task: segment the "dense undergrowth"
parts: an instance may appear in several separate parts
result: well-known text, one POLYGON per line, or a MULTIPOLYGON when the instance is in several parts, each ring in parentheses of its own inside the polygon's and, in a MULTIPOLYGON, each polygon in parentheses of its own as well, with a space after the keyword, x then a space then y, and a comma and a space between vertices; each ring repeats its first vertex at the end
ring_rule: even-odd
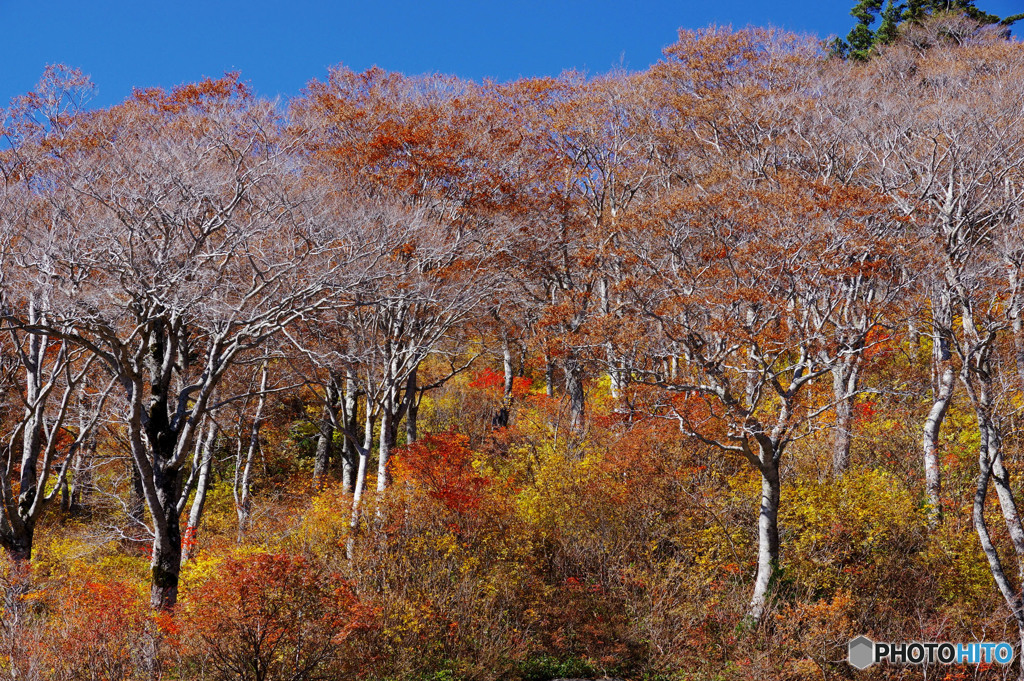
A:
MULTIPOLYGON (((648 679, 845 678, 846 641, 864 632, 878 640, 1013 638, 972 529, 960 508, 970 500, 969 448, 952 428, 947 438, 948 522, 929 532, 921 482, 913 458, 913 420, 924 407, 911 399, 860 401, 854 467, 837 480, 828 473, 828 434, 803 439, 789 464, 799 472, 783 490, 783 558, 768 614, 755 629, 745 619, 756 557, 755 506, 760 482, 742 463, 681 437, 671 422, 640 420, 598 406, 582 434, 561 428, 565 405, 538 390, 520 391, 509 427, 493 429, 488 422, 501 397, 483 381, 456 380, 424 405, 425 436, 394 458, 394 486, 381 498, 371 497, 356 532, 350 528, 351 499, 336 482, 311 492, 302 428, 283 419, 265 437, 280 440, 266 455, 267 480, 256 497, 253 526, 239 541, 230 491, 232 460, 219 465, 206 519, 183 575, 180 605, 171 613, 153 613, 147 605, 149 562, 145 544, 119 539, 109 529, 125 524, 119 508, 103 501, 124 483, 117 475, 98 476, 92 501, 77 518, 54 515, 40 536, 30 575, 5 572, 1 664, 13 678, 209 678, 524 679, 611 676, 648 679), (457 409, 466 428, 458 431, 447 418, 457 409)), ((940 678, 973 678, 957 668, 942 668, 940 678)), ((599 406, 601 387, 591 391, 599 406)))

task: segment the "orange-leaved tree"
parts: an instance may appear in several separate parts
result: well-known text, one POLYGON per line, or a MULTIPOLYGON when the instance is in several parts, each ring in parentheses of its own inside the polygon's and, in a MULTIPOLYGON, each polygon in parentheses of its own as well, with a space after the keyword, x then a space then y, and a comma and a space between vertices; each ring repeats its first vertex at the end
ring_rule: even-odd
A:
POLYGON ((213 671, 215 678, 266 681, 293 679, 336 678, 355 669, 360 662, 360 656, 349 654, 345 646, 354 632, 369 625, 372 611, 359 602, 347 584, 301 556, 282 554, 258 554, 228 558, 206 578, 185 593, 180 614, 183 652, 188 663, 205 666, 213 671))

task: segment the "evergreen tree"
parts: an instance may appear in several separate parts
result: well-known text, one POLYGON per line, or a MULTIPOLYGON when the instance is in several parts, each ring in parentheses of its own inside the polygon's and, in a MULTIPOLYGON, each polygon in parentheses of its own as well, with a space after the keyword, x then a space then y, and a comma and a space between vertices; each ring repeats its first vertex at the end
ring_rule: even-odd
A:
POLYGON ((898 3, 888 0, 883 7, 882 0, 859 0, 850 13, 857 21, 845 40, 837 38, 830 46, 834 55, 865 62, 878 45, 890 44, 898 38, 900 26, 906 22, 918 23, 936 14, 948 12, 961 14, 983 25, 997 24, 1008 29, 1013 23, 1024 18, 1024 12, 1004 18, 983 11, 975 6, 975 0, 909 0, 898 3), (878 29, 871 28, 880 18, 878 29))

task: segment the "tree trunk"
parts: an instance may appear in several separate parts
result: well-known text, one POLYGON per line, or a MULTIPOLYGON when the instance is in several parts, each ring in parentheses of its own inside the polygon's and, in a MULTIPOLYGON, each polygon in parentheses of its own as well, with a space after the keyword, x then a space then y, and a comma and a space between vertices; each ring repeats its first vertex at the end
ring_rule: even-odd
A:
POLYGON ((364 444, 359 456, 356 484, 353 497, 353 510, 351 526, 354 530, 357 526, 361 499, 365 490, 369 456, 372 449, 376 415, 371 407, 369 398, 367 400, 367 408, 364 423, 364 444))
POLYGON ((84 497, 92 482, 92 459, 96 453, 97 443, 95 435, 88 438, 82 448, 75 452, 71 473, 71 480, 69 487, 68 511, 73 514, 81 513, 84 507, 84 497))
POLYGON ((624 385, 624 373, 617 359, 614 357, 610 343, 607 352, 609 361, 611 368, 609 373, 610 383, 610 395, 613 399, 617 400, 621 398, 624 385))
POLYGON ((405 424, 406 440, 407 445, 415 442, 418 438, 418 417, 419 401, 416 396, 412 396, 407 407, 405 424))
POLYGON ((332 449, 334 429, 326 413, 321 420, 319 426, 319 433, 315 455, 313 477, 314 487, 318 489, 322 488, 325 483, 325 477, 329 468, 332 449))
POLYGON ((315 489, 322 489, 326 482, 326 477, 330 469, 330 464, 333 453, 334 425, 338 417, 337 413, 338 407, 344 408, 344 404, 338 405, 341 399, 339 380, 332 374, 326 389, 325 403, 318 428, 319 432, 314 460, 313 484, 315 489))
POLYGON ((170 458, 165 455, 159 458, 154 466, 153 481, 163 518, 156 524, 156 531, 153 544, 151 566, 152 581, 151 590, 151 605, 154 609, 165 610, 172 608, 177 600, 179 578, 182 560, 182 539, 180 525, 180 518, 177 507, 180 496, 180 470, 163 468, 170 458))
POLYGON ((1008 269, 1009 284, 1011 295, 1007 308, 1007 312, 1011 319, 1014 351, 1014 360, 1020 387, 1024 390, 1024 318, 1022 318, 1022 301, 1023 297, 1021 289, 1022 283, 1019 279, 1017 267, 1011 262, 1008 269))
POLYGON ((47 339, 33 336, 29 343, 29 357, 25 379, 26 407, 23 418, 22 448, 18 478, 19 490, 16 506, 6 527, 3 542, 11 558, 17 563, 30 561, 32 550, 36 517, 33 513, 37 492, 37 469, 39 457, 42 452, 44 436, 44 410, 45 400, 41 397, 43 376, 42 367, 43 357, 47 344, 47 339))
MULTIPOLYGON (((19 346, 23 408, 21 416, 9 437, 3 453, 7 463, 6 470, 0 482, 0 542, 17 564, 31 560, 35 526, 45 509, 57 496, 67 497, 67 465, 74 461, 85 440, 90 437, 93 422, 86 418, 81 419, 81 429, 76 439, 68 446, 67 454, 72 460, 63 462, 54 487, 50 489, 49 482, 57 449, 57 436, 62 430, 69 408, 71 396, 88 369, 89 361, 81 365, 81 373, 76 377, 70 372, 65 345, 52 345, 45 335, 30 335, 23 348, 17 334, 12 332, 13 342, 19 346), (59 373, 65 373, 66 383, 58 401, 50 400, 59 373), (48 366, 46 358, 53 355, 48 366)), ((30 319, 39 319, 31 309, 30 319)))
POLYGON ((933 361, 937 378, 934 388, 934 399, 923 429, 923 454, 925 477, 925 487, 928 506, 929 526, 934 529, 942 523, 941 492, 941 475, 938 444, 941 426, 949 407, 954 389, 956 374, 953 366, 948 337, 944 333, 936 342, 933 354, 933 361))
POLYGON ((554 396, 554 377, 555 365, 547 354, 545 354, 545 383, 546 395, 550 398, 554 396))
POLYGON ((5 538, 4 544, 10 558, 17 563, 27 564, 31 560, 34 536, 34 522, 30 520, 21 523, 20 527, 5 538))
POLYGON ((81 433, 88 429, 88 433, 81 446, 75 452, 70 471, 70 481, 63 487, 67 493, 66 510, 72 514, 82 513, 84 502, 84 497, 92 482, 92 463, 96 453, 98 445, 95 426, 91 424, 87 408, 80 401, 79 422, 79 429, 81 433))
POLYGON ((780 497, 780 480, 778 463, 774 461, 773 453, 765 452, 762 456, 762 487, 758 525, 758 562, 753 594, 750 604, 748 616, 755 622, 760 622, 766 609, 776 570, 779 563, 779 543, 778 516, 780 497))
MULTIPOLYGON (((174 465, 179 433, 172 426, 169 415, 167 391, 157 382, 153 381, 142 430, 145 436, 145 449, 132 452, 138 470, 144 463, 149 470, 139 469, 140 482, 145 474, 150 512, 153 519, 154 533, 151 562, 151 605, 154 609, 167 610, 176 605, 182 552, 179 502, 181 498, 182 473, 180 465, 174 465)), ((156 353, 157 366, 164 350, 161 346, 156 353)), ((141 440, 133 444, 141 447, 141 440)))
MULTIPOLYGON (((417 420, 420 394, 418 380, 418 365, 411 370, 407 380, 401 408, 405 417, 405 432, 407 445, 416 442, 418 435, 418 424, 417 420)), ((397 441, 397 423, 394 423, 395 436, 393 441, 397 441)))
POLYGON ((354 500, 354 508, 358 506, 362 494, 365 490, 368 469, 369 457, 373 447, 375 426, 376 422, 376 412, 370 408, 369 399, 367 401, 367 408, 364 423, 364 441, 363 450, 360 454, 359 465, 357 475, 357 481, 354 500))
POLYGON ((610 397, 614 400, 619 400, 622 396, 623 391, 625 387, 627 373, 623 368, 623 363, 615 354, 612 343, 608 342, 605 347, 605 354, 609 369, 609 391, 610 397))
POLYGON ((569 397, 571 423, 573 430, 582 430, 585 413, 585 398, 582 375, 582 368, 574 353, 569 353, 564 360, 565 386, 569 397))
POLYGON ((211 478, 213 453, 217 434, 217 426, 211 417, 206 436, 202 444, 195 495, 191 505, 185 537, 182 559, 185 563, 194 555, 199 528, 211 478))
MULTIPOLYGON (((993 373, 989 356, 996 341, 994 334, 982 341, 973 328, 973 320, 965 314, 963 319, 969 346, 963 357, 964 365, 961 376, 975 412, 979 431, 979 467, 972 516, 979 542, 985 554, 994 580, 1008 608, 1016 620, 1019 631, 1024 631, 1024 601, 1019 590, 1014 588, 1006 574, 998 550, 989 533, 985 516, 985 504, 990 484, 995 487, 1004 523, 1015 557, 1018 585, 1024 577, 1024 526, 1014 498, 1011 480, 1003 461, 1001 428, 997 420, 993 373)), ((1024 678, 1024 664, 1022 664, 1019 678, 1024 678)))
POLYGON ((259 448, 259 434, 262 423, 262 415, 266 401, 267 365, 264 361, 261 371, 260 391, 256 409, 250 429, 248 445, 244 460, 241 459, 241 443, 239 443, 236 463, 234 493, 238 523, 238 531, 237 540, 240 544, 249 528, 251 518, 251 496, 250 491, 252 471, 252 466, 259 448))
POLYGON ((927 416, 922 435, 923 461, 929 526, 933 529, 942 524, 941 491, 941 471, 939 459, 939 439, 941 427, 951 402, 956 380, 952 354, 952 315, 948 299, 938 296, 933 296, 932 309, 934 328, 932 355, 933 404, 927 416))
POLYGON ((858 386, 859 369, 858 364, 859 355, 849 356, 845 361, 837 363, 832 370, 834 397, 835 403, 836 421, 833 438, 833 474, 837 477, 841 476, 849 468, 852 437, 853 409, 853 403, 858 386))
POLYGON ((242 460, 240 446, 236 466, 236 514, 238 523, 237 532, 237 541, 241 544, 245 533, 249 528, 251 513, 251 496, 250 492, 253 462, 258 448, 251 439, 244 460, 242 460), (242 467, 239 475, 238 465, 242 467))
MULTIPOLYGON (((615 400, 620 399, 623 386, 623 377, 619 361, 615 354, 613 345, 610 341, 605 344, 605 355, 609 368, 609 384, 610 396, 615 400)), ((602 277, 599 283, 600 305, 601 311, 606 317, 611 315, 610 298, 610 284, 607 277, 602 277)))
POLYGON ((367 395, 364 425, 364 444, 362 449, 359 453, 359 457, 356 482, 353 495, 352 513, 350 523, 350 535, 346 545, 346 556, 351 560, 354 550, 354 538, 359 529, 360 509, 362 497, 365 490, 369 456, 373 446, 373 438, 376 415, 371 404, 371 399, 367 395))
POLYGON ((503 338, 502 346, 503 354, 503 362, 504 380, 503 395, 506 403, 510 402, 512 398, 514 382, 514 374, 513 361, 510 344, 507 338, 503 338))
MULTIPOLYGON (((997 549, 990 535, 985 517, 985 507, 989 486, 995 475, 995 462, 999 461, 1001 467, 1001 451, 998 458, 993 458, 994 450, 998 445, 992 440, 999 441, 988 425, 979 420, 979 426, 982 436, 982 440, 979 450, 979 470, 972 512, 972 520, 995 583, 1007 606, 1017 623, 1020 641, 1024 651, 1024 601, 1007 576, 997 549)), ((1024 680, 1024 660, 1017 660, 1020 667, 1018 678, 1024 680)), ((1010 518, 1004 510, 1004 521, 1011 527, 1010 518)), ((1018 568, 1021 564, 1021 556, 1018 550, 1018 568)), ((1015 527, 1019 530, 1020 526, 1018 517, 1015 527)), ((1004 482, 1008 483, 1008 479, 1004 478, 1004 482)))
POLYGON ((128 511, 129 517, 136 523, 143 526, 146 522, 146 504, 145 495, 142 478, 137 465, 133 460, 129 459, 128 464, 130 469, 132 486, 129 492, 128 511))
POLYGON ((379 440, 378 461, 377 492, 384 492, 390 483, 390 473, 389 469, 390 455, 394 442, 392 437, 393 427, 392 421, 394 417, 389 403, 382 408, 379 440))
MULTIPOLYGON (((347 435, 343 440, 340 461, 342 468, 341 473, 344 489, 349 493, 353 493, 355 489, 359 463, 359 455, 355 445, 347 435)), ((344 426, 348 433, 355 433, 358 421, 358 401, 357 386, 350 373, 346 375, 342 417, 344 421, 344 426)))

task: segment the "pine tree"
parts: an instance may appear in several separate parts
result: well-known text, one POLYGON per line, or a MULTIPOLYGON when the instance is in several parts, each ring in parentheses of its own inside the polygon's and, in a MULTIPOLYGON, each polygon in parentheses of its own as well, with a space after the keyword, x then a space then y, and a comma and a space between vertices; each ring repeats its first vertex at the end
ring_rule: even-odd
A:
POLYGON ((1017 21, 1024 19, 1024 12, 1004 18, 983 11, 975 6, 975 0, 909 0, 905 3, 896 3, 890 0, 883 7, 882 0, 859 0, 850 13, 857 21, 845 40, 837 38, 831 45, 832 53, 837 56, 862 61, 869 59, 877 46, 892 43, 898 37, 900 26, 906 22, 920 23, 929 17, 941 13, 958 13, 983 25, 999 25, 1008 28, 1017 21), (871 28, 879 18, 881 22, 877 29, 871 28))
MULTIPOLYGON (((870 26, 875 22, 876 16, 882 7, 881 0, 860 0, 850 13, 858 22, 846 37, 851 57, 860 60, 866 59, 876 41, 876 35, 870 26)), ((892 6, 891 0, 888 7, 892 6)))

